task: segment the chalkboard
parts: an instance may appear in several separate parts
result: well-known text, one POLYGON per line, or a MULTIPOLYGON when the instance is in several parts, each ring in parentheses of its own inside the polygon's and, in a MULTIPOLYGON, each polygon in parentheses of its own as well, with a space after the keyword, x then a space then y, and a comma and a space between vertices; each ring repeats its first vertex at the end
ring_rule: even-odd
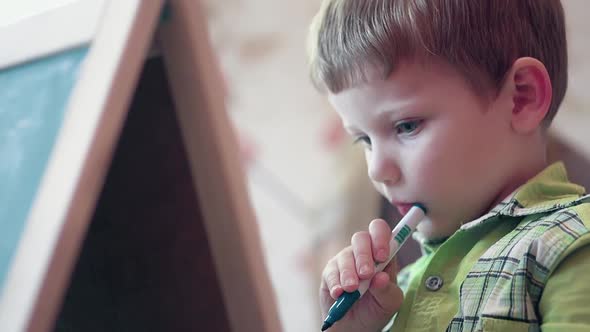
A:
POLYGON ((87 48, 78 48, 9 68, 0 71, 0 250, 0 285, 3 284, 9 263, 16 249, 17 242, 23 231, 25 222, 52 148, 61 125, 67 102, 76 79, 81 63, 87 52, 87 48))

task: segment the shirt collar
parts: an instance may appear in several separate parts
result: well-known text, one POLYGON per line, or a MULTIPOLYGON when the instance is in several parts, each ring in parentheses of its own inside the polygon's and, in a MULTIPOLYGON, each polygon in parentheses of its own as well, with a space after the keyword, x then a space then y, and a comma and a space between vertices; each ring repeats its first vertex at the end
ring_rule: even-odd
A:
MULTIPOLYGON (((584 196, 586 191, 582 186, 569 182, 566 169, 563 162, 559 161, 552 164, 539 173, 509 195, 487 213, 476 219, 461 226, 460 230, 468 230, 490 221, 496 220, 498 216, 519 218, 529 215, 541 213, 545 213, 577 204, 581 200, 590 198, 590 195, 584 196)), ((424 252, 427 253, 435 251, 446 239, 427 240, 419 232, 415 232, 413 236, 421 245, 424 252)))
POLYGON ((511 217, 523 217, 529 215, 541 213, 545 213, 567 207, 576 204, 585 195, 585 190, 582 186, 569 182, 566 169, 562 161, 554 163, 546 168, 537 175, 525 183, 487 213, 478 219, 462 225, 461 229, 468 229, 480 225, 488 220, 498 216, 511 217))

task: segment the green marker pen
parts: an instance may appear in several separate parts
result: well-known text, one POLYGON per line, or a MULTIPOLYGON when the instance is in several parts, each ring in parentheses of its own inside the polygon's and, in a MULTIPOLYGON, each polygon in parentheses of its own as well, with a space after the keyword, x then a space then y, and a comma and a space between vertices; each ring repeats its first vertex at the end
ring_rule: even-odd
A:
MULTIPOLYGON (((397 253, 409 236, 416 228, 425 215, 426 211, 425 207, 420 204, 414 204, 408 212, 393 229, 390 244, 390 253, 387 260, 375 266, 375 273, 382 271, 397 253)), ((323 323, 321 331, 325 331, 337 321, 341 319, 357 300, 368 290, 371 280, 361 280, 357 290, 353 292, 344 292, 334 303, 329 310, 328 314, 323 323)))

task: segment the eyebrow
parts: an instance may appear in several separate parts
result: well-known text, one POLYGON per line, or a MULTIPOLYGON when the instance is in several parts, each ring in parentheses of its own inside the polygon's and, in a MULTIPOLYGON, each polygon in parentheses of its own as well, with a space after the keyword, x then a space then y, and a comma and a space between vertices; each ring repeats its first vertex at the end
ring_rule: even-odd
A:
MULTIPOLYGON (((403 113, 409 115, 427 107, 425 103, 420 101, 417 101, 413 98, 406 98, 402 101, 396 102, 391 105, 378 109, 376 116, 376 121, 380 122, 384 121, 384 118, 387 118, 393 114, 399 113, 403 113)), ((347 125, 343 123, 343 127, 347 132, 354 131, 358 131, 354 127, 347 125)))
POLYGON ((408 106, 410 105, 403 105, 403 106, 395 108, 388 108, 382 109, 377 111, 377 113, 375 117, 376 121, 381 122, 388 118, 392 115, 398 114, 409 115, 415 113, 419 107, 416 107, 416 105, 408 106))
POLYGON ((377 110, 377 117, 380 118, 384 116, 392 113, 407 112, 407 113, 414 112, 419 108, 423 107, 423 103, 417 101, 413 98, 407 98, 402 101, 395 102, 393 105, 377 110))

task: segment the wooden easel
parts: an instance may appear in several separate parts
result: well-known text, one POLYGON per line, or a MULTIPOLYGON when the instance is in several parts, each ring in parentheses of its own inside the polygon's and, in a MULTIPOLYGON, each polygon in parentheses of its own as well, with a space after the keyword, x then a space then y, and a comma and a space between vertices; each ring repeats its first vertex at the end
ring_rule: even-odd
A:
MULTIPOLYGON (((264 262, 254 214, 250 207, 234 135, 225 112, 221 82, 208 41, 205 19, 198 1, 193 0, 105 1, 96 32, 91 39, 49 157, 8 270, 0 296, 0 331, 280 331, 276 304, 264 262)), ((9 66, 26 66, 29 62, 16 62, 9 66)))

